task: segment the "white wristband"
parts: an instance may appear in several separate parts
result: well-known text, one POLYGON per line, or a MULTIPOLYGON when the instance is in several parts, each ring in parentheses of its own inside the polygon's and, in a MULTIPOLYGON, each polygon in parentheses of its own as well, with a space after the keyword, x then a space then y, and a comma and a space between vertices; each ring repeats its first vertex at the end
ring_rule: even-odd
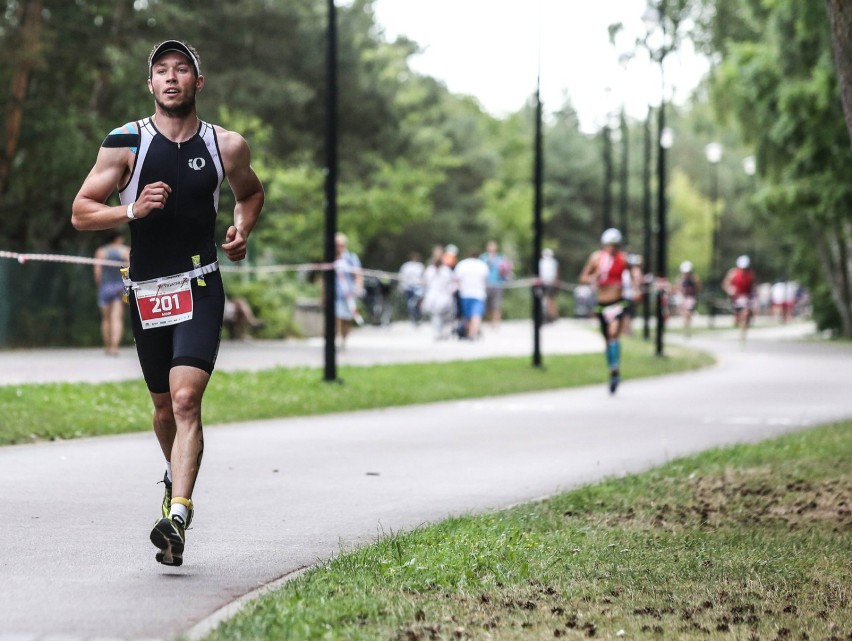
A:
POLYGON ((126 214, 128 218, 132 220, 136 218, 133 210, 134 204, 132 201, 127 207, 126 214))

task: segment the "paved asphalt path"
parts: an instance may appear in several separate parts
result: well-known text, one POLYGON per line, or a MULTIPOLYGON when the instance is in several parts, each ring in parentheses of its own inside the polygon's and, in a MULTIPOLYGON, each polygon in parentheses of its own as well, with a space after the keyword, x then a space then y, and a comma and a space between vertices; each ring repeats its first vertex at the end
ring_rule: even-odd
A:
MULTIPOLYGON (((693 345, 716 353, 718 365, 698 372, 651 379, 625 381, 614 398, 601 386, 317 417, 206 426, 205 460, 195 497, 198 508, 181 569, 158 566, 147 536, 162 496, 162 465, 154 437, 149 433, 0 448, 0 641, 169 640, 205 629, 223 607, 269 583, 346 549, 370 543, 383 533, 409 528, 455 515, 493 509, 547 495, 606 477, 647 469, 672 458, 719 445, 749 441, 852 416, 852 347, 794 340, 805 325, 755 330, 742 348, 731 331, 693 337, 693 345)), ((410 360, 435 360, 445 353, 468 356, 531 352, 531 331, 509 324, 477 344, 433 344, 427 335, 405 329, 363 330, 354 336, 340 363, 389 360, 396 350, 410 360)), ((88 357, 101 371, 108 357, 72 350, 0 354, 0 372, 15 360, 48 362, 53 378, 87 379, 88 357)), ((586 322, 564 321, 543 330, 543 354, 559 351, 599 351, 600 339, 586 322)), ((272 345, 259 343, 223 346, 221 366, 225 369, 230 351, 255 350, 271 359, 272 345)), ((263 367, 262 359, 243 358, 227 367, 263 367)), ((131 367, 133 354, 115 358, 109 368, 131 367)), ((318 344, 303 344, 319 366, 318 344)))

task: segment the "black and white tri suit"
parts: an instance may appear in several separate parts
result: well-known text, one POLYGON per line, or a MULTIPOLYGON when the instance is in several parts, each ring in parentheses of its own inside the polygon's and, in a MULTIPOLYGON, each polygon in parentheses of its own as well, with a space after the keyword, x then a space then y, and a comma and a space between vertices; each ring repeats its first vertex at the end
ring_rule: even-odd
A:
MULTIPOLYGON (((136 282, 179 274, 216 261, 215 224, 218 208, 219 190, 224 178, 224 170, 213 125, 200 121, 197 133, 189 141, 174 143, 158 131, 151 117, 130 123, 108 134, 102 145, 106 147, 129 147, 136 157, 130 179, 118 192, 122 204, 134 203, 145 185, 161 180, 172 188, 164 208, 130 222, 131 246, 129 278, 136 282), (200 257, 199 265, 193 262, 194 255, 200 257)), ((130 300, 132 328, 143 375, 151 393, 169 392, 169 371, 173 366, 188 365, 212 373, 218 353, 223 317, 225 296, 220 272, 216 270, 203 277, 204 286, 192 278, 193 316, 189 321, 167 326, 143 329, 134 297, 130 300)))

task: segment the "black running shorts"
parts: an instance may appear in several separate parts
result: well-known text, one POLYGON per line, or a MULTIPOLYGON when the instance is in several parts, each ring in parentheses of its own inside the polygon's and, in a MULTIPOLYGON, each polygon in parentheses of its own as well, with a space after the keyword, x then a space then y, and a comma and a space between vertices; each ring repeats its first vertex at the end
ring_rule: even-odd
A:
POLYGON ((199 286, 195 278, 192 283, 193 305, 193 316, 190 320, 174 325, 143 330, 134 296, 130 299, 131 323, 139 360, 148 389, 153 393, 169 393, 169 373, 173 366, 192 366, 212 374, 218 353, 223 319, 225 297, 220 271, 215 271, 204 276, 206 286, 199 286))
POLYGON ((628 311, 628 301, 623 299, 612 303, 598 304, 595 309, 600 324, 600 328, 605 339, 608 340, 609 336, 609 324, 617 320, 620 322, 628 311), (621 309, 612 315, 611 319, 607 320, 604 313, 604 309, 616 305, 620 305, 621 309))

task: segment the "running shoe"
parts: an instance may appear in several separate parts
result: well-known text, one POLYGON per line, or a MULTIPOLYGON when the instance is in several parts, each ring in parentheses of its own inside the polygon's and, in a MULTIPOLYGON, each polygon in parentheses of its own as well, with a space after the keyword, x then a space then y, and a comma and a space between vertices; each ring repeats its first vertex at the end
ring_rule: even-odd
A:
MULTIPOLYGON (((161 507, 161 513, 163 518, 168 518, 171 511, 172 489, 172 484, 168 479, 167 473, 164 473, 163 482, 165 488, 163 501, 161 507)), ((185 527, 187 530, 192 522, 194 511, 192 507, 189 507, 185 527)))
POLYGON ((610 373, 610 378, 609 389, 611 394, 614 394, 616 391, 620 381, 619 370, 614 368, 610 373))
POLYGON ((169 481, 167 472, 164 473, 163 482, 165 489, 164 496, 161 508, 163 518, 168 518, 170 512, 172 493, 172 483, 169 481))
POLYGON ((150 535, 150 541, 160 550, 156 555, 156 560, 163 565, 172 566, 182 566, 182 557, 185 545, 185 527, 179 518, 170 518, 166 517, 159 520, 155 525, 150 535))

